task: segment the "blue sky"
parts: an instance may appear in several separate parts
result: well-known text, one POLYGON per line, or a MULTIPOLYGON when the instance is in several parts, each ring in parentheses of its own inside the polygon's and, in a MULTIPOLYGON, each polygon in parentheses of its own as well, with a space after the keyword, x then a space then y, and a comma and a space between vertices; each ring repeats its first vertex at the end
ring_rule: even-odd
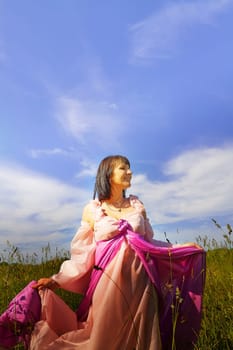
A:
POLYGON ((100 160, 110 154, 124 154, 130 159, 134 176, 132 188, 127 192, 137 194, 144 203, 158 239, 164 239, 164 230, 172 242, 192 241, 200 234, 218 239, 221 235, 213 225, 210 218, 215 218, 221 225, 232 224, 233 212, 232 190, 233 186, 233 43, 232 39, 233 23, 233 0, 169 1, 139 1, 105 0, 101 1, 55 0, 34 2, 30 1, 0 0, 0 227, 0 243, 5 244, 7 239, 13 244, 35 247, 49 243, 58 247, 67 247, 80 222, 82 209, 92 196, 95 172, 100 160))

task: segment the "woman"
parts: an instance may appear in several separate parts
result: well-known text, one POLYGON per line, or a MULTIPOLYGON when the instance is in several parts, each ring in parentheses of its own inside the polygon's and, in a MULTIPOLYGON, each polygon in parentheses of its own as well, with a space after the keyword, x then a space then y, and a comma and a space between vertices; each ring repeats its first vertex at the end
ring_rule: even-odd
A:
POLYGON ((202 249, 192 244, 181 246, 159 246, 153 239, 153 231, 147 217, 144 206, 136 196, 125 196, 126 189, 130 187, 132 174, 128 159, 122 156, 109 156, 102 160, 97 171, 94 198, 84 209, 81 225, 71 244, 71 259, 64 262, 58 273, 50 278, 42 278, 32 287, 39 291, 41 302, 41 315, 31 335, 29 349, 34 350, 52 349, 113 350, 150 350, 171 349, 176 345, 176 349, 192 349, 199 331, 202 294, 204 279, 202 272, 205 254, 202 249), (58 287, 84 294, 83 300, 75 313, 52 291, 58 287))

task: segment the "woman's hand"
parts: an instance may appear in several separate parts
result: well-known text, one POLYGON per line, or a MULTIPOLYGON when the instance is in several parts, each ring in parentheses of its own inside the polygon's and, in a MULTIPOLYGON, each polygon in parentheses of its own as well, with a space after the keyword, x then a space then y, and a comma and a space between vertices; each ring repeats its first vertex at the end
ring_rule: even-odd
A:
POLYGON ((187 242, 189 243, 185 243, 180 246, 187 247, 195 247, 195 248, 203 250, 203 248, 201 246, 194 242, 187 242))
POLYGON ((188 243, 179 244, 175 244, 171 246, 175 248, 189 247, 193 247, 198 249, 203 250, 203 247, 202 247, 196 243, 194 242, 186 242, 188 243))
POLYGON ((36 284, 31 288, 34 288, 40 290, 46 288, 48 288, 54 291, 57 288, 59 288, 59 286, 57 282, 56 282, 51 278, 42 278, 38 280, 36 284))

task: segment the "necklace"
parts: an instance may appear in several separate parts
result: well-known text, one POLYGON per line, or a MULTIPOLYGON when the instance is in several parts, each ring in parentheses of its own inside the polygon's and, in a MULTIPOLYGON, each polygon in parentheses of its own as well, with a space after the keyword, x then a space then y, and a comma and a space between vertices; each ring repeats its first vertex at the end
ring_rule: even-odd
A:
POLYGON ((113 204, 109 205, 106 201, 105 203, 110 210, 112 211, 121 212, 123 203, 124 203, 124 198, 122 202, 121 200, 121 203, 118 204, 118 203, 113 204), (119 208, 115 207, 115 205, 120 205, 119 206, 119 208))

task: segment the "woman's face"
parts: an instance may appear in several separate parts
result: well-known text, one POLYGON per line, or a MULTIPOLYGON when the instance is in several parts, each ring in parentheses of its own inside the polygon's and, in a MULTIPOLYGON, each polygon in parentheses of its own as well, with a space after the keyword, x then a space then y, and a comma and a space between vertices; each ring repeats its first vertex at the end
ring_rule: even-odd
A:
POLYGON ((131 186, 131 183, 132 173, 128 164, 127 164, 122 161, 120 161, 115 164, 110 180, 111 186, 118 186, 122 189, 125 189, 131 186))

